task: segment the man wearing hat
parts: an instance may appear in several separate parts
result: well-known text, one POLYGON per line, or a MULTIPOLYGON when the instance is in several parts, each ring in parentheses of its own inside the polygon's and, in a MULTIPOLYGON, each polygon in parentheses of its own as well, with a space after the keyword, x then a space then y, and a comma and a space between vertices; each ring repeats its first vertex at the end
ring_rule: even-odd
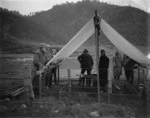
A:
POLYGON ((81 74, 84 75, 85 71, 87 71, 87 75, 91 75, 91 71, 94 63, 93 64, 93 59, 91 55, 89 54, 87 49, 84 49, 83 53, 79 56, 78 57, 78 61, 80 62, 81 68, 81 74))
MULTIPOLYGON (((35 73, 44 67, 49 60, 49 58, 47 54, 46 48, 46 44, 45 43, 41 43, 39 49, 40 50, 35 51, 34 57, 33 60, 33 64, 32 75, 33 81, 32 79, 33 88, 35 96, 39 95, 39 82, 38 75, 35 73)), ((42 82, 45 81, 45 77, 43 76, 42 82)), ((44 83, 43 84, 44 86, 44 83)))
MULTIPOLYGON (((92 68, 94 63, 93 60, 92 56, 90 55, 87 49, 84 49, 83 53, 82 54, 77 57, 79 58, 77 58, 80 64, 81 68, 81 76, 83 76, 86 71, 87 73, 87 75, 90 76, 91 74, 92 68)), ((85 78, 83 77, 81 77, 79 81, 79 85, 83 85, 84 81, 85 78)), ((91 82, 91 78, 88 78, 87 85, 89 86, 91 82)))

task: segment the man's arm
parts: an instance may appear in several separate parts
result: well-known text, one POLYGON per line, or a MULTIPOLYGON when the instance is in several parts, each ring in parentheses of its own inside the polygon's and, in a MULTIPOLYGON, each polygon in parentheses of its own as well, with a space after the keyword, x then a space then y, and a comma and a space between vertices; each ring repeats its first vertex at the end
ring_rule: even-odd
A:
POLYGON ((79 57, 78 55, 78 60, 81 64, 82 59, 81 55, 79 57))
POLYGON ((91 55, 91 61, 93 67, 94 61, 93 63, 93 59, 91 55))
POLYGON ((108 70, 109 66, 109 58, 107 56, 107 66, 106 64, 108 70))
POLYGON ((39 56, 40 55, 36 54, 35 53, 33 61, 35 66, 39 67, 41 69, 44 65, 40 62, 39 57, 39 56))

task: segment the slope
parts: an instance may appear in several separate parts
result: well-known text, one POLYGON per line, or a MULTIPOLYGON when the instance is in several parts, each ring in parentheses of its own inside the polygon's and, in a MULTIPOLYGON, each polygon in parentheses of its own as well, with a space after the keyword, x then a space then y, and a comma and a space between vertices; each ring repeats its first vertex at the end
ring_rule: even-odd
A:
MULTIPOLYGON (((25 17, 20 15, 21 14, 16 14, 16 12, 9 11, 6 9, 2 9, 1 7, 0 12, 1 19, 0 26, 1 24, 0 31, 0 35, 1 51, 6 52, 6 51, 11 53, 12 52, 16 52, 17 49, 18 51, 20 47, 20 53, 23 53, 26 49, 24 50, 25 47, 22 46, 24 45, 28 46, 25 48, 29 48, 28 45, 32 46, 31 45, 29 42, 43 42, 50 43, 51 41, 51 37, 49 33, 48 33, 44 27, 30 20, 25 17), (26 43, 21 43, 24 42, 26 43)), ((34 44, 33 46, 35 46, 34 44)))
MULTIPOLYGON (((103 18, 128 40, 132 43, 136 45, 150 45, 148 41, 149 37, 148 32, 148 21, 150 17, 150 15, 138 9, 130 7, 121 7, 113 5, 109 5, 105 3, 101 3, 98 1, 81 1, 83 2, 72 3, 68 3, 68 2, 64 4, 54 6, 52 9, 48 10, 49 11, 40 12, 29 18, 38 23, 42 25, 51 32, 52 40, 53 40, 58 43, 64 43, 64 44, 70 40, 89 19, 94 16, 94 10, 98 10, 99 15, 103 18)), ((101 38, 104 43, 108 43, 108 41, 105 36, 102 35, 101 38)), ((89 42, 89 43, 93 43, 93 39, 94 37, 93 36, 89 42)))

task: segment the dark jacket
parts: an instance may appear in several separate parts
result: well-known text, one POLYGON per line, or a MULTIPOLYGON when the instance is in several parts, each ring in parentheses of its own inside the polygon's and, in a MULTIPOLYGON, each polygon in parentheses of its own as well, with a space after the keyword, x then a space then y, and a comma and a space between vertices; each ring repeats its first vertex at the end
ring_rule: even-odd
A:
POLYGON ((84 53, 82 54, 78 57, 78 61, 80 62, 81 66, 81 68, 90 69, 93 67, 93 60, 91 55, 87 53, 87 54, 84 53))
POLYGON ((132 59, 128 59, 130 60, 124 65, 125 70, 131 69, 130 70, 134 69, 134 67, 137 63, 139 65, 137 62, 132 59))
POLYGON ((109 58, 105 55, 104 55, 100 57, 99 64, 99 68, 102 69, 108 69, 109 65, 109 58))
POLYGON ((100 60, 99 65, 99 74, 100 82, 100 86, 103 87, 108 83, 108 71, 109 63, 109 59, 106 55, 102 55, 104 56, 101 56, 99 62, 100 60))
POLYGON ((34 69, 32 70, 37 71, 40 69, 44 66, 45 66, 49 59, 49 57, 47 53, 43 53, 39 50, 37 50, 34 55, 33 62, 34 69))

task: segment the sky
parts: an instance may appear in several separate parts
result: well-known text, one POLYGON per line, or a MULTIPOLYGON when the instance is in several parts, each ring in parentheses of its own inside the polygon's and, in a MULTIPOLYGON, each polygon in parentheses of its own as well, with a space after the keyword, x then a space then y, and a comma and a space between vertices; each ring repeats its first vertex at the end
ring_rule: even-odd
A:
POLYGON ((31 12, 41 11, 51 9, 53 6, 54 5, 65 3, 68 1, 69 2, 73 2, 82 1, 80 0, 0 0, 0 7, 9 9, 10 10, 14 10, 18 11, 22 14, 24 15, 28 15, 31 12))
MULTIPOLYGON (((10 10, 14 10, 18 11, 23 15, 27 15, 31 12, 41 11, 50 9, 55 5, 65 3, 68 1, 69 2, 73 2, 75 3, 79 1, 83 1, 81 0, 0 0, 0 7, 9 9, 10 10)), ((121 5, 128 5, 139 8, 145 11, 150 13, 150 0, 98 0, 100 1, 107 2, 112 4, 121 5)))

